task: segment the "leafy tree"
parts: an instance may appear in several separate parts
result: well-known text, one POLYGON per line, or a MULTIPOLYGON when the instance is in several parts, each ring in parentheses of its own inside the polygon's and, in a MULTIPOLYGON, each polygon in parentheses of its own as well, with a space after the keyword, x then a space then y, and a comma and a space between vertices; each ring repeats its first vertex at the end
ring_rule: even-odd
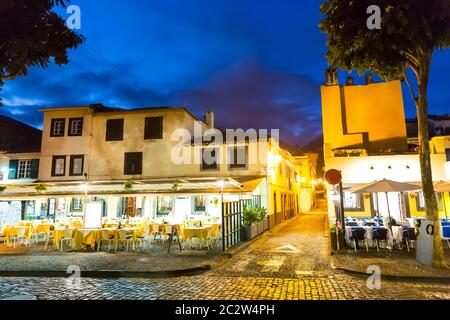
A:
MULTIPOLYGON (((370 70, 387 80, 398 79, 405 79, 416 106, 418 125, 419 152, 422 186, 425 199, 427 218, 434 221, 435 225, 439 226, 438 207, 433 187, 428 130, 428 113, 427 92, 429 80, 429 74, 434 50, 448 48, 450 44, 450 0, 329 0, 321 4, 321 12, 324 16, 319 28, 329 37, 327 42, 328 48, 327 57, 331 65, 347 70, 357 70, 361 73, 370 70), (378 5, 381 10, 381 28, 372 30, 367 27, 367 21, 370 16, 367 12, 369 5, 378 5)), ((435 227, 433 266, 442 268, 445 264, 439 227, 435 227)))
POLYGON ((67 28, 64 20, 52 10, 57 6, 65 7, 70 1, 64 0, 1 0, 0 5, 0 90, 5 80, 11 80, 17 77, 26 75, 28 67, 33 66, 47 67, 52 57, 57 65, 68 64, 68 58, 67 49, 78 47, 84 40, 82 36, 67 28))

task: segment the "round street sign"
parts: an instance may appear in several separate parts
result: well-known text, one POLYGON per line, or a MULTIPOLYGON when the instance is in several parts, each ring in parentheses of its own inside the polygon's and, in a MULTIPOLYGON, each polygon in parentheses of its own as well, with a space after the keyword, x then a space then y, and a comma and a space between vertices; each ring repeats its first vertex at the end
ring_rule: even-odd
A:
POLYGON ((341 175, 340 171, 339 171, 335 169, 329 169, 331 170, 327 170, 324 177, 325 177, 325 179, 329 184, 334 185, 338 184, 342 179, 342 175, 341 175))

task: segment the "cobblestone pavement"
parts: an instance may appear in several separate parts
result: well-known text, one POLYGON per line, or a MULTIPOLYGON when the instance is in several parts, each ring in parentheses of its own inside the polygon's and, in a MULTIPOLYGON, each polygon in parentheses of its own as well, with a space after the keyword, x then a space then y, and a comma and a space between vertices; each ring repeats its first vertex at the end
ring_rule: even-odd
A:
POLYGON ((0 278, 0 299, 130 299, 134 300, 147 299, 245 299, 260 300, 258 299, 303 299, 307 300, 336 299, 450 299, 450 285, 441 283, 402 282, 382 280, 380 290, 367 288, 366 279, 334 272, 328 268, 327 247, 327 238, 323 236, 323 227, 325 223, 325 214, 313 213, 295 218, 292 222, 278 232, 258 240, 219 268, 198 276, 158 279, 91 279, 81 278, 79 284, 72 279, 56 278, 0 278))

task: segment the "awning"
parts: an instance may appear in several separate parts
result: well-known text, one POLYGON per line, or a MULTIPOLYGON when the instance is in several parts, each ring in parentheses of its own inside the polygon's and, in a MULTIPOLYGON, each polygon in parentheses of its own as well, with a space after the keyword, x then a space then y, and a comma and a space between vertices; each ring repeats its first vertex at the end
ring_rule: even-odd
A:
POLYGON ((435 192, 450 192, 450 183, 446 182, 448 183, 441 182, 434 185, 434 188, 435 192))
MULTIPOLYGON (((125 189, 125 180, 117 181, 89 181, 87 185, 87 191, 88 195, 127 195, 150 194, 168 194, 211 193, 219 193, 222 191, 226 193, 247 192, 252 192, 240 182, 232 178, 227 177, 203 178, 192 177, 190 178, 176 178, 136 180, 132 182, 132 189, 125 189)), ((69 182, 43 182, 20 185, 7 185, 5 190, 0 195, 0 200, 31 197, 71 196, 85 196, 86 181, 71 181, 69 182), (46 191, 39 192, 35 189, 39 185, 45 185, 46 191)))

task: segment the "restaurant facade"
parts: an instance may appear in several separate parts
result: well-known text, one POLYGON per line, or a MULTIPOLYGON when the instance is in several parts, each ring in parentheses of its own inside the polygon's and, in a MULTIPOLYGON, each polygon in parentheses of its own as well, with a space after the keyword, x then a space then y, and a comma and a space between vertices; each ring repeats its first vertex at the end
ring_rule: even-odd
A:
POLYGON ((203 120, 198 119, 186 109, 166 107, 135 109, 108 108, 101 105, 92 105, 84 107, 75 107, 43 109, 44 119, 40 152, 15 154, 5 151, 0 155, 0 164, 3 173, 0 180, 0 224, 12 224, 22 220, 48 220, 57 221, 78 220, 87 227, 118 219, 141 219, 167 221, 199 220, 222 223, 222 203, 245 200, 255 206, 267 208, 271 227, 291 217, 309 210, 313 202, 312 194, 314 174, 309 159, 303 156, 294 157, 287 151, 280 148, 277 140, 272 135, 259 132, 255 135, 242 130, 230 138, 221 130, 214 129, 214 113, 208 112, 203 120))

